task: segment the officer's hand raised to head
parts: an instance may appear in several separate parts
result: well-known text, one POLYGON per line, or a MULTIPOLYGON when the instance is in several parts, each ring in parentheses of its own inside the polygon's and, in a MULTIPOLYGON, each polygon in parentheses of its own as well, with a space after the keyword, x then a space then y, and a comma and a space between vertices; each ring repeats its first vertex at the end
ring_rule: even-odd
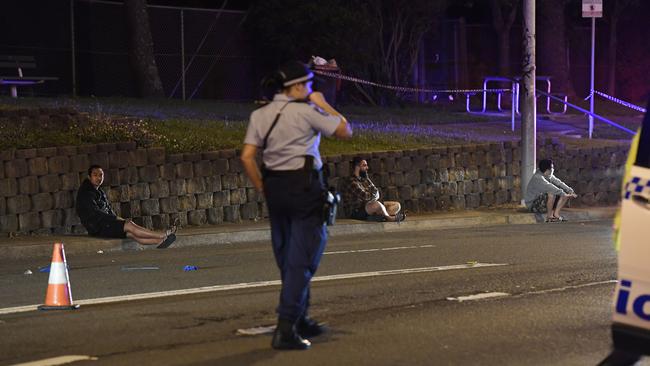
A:
POLYGON ((339 139, 348 139, 352 137, 352 130, 350 126, 347 121, 346 119, 341 116, 341 120, 334 133, 333 136, 339 139))
POLYGON ((329 114, 340 117, 341 121, 334 133, 334 137, 341 139, 349 139, 352 135, 352 131, 350 126, 344 116, 334 109, 325 99, 324 95, 320 92, 315 91, 308 95, 309 100, 329 114))
POLYGON ((308 100, 321 107, 321 109, 323 104, 327 105, 328 104, 325 99, 324 95, 320 92, 316 91, 314 91, 308 95, 308 100))

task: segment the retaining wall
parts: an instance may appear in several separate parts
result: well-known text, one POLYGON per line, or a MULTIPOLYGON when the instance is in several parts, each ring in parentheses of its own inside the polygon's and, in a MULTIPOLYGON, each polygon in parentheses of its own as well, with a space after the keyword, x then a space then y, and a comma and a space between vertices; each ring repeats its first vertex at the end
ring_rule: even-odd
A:
MULTIPOLYGON (((177 216, 183 225, 202 225, 253 219, 267 216, 266 205, 245 176, 236 149, 201 153, 167 154, 164 148, 137 149, 134 141, 91 145, 0 151, 0 233, 41 234, 85 233, 74 210, 76 191, 92 163, 105 167, 105 182, 103 186, 117 214, 150 228, 165 228, 177 216)), ((380 189, 384 200, 399 200, 410 212, 427 212, 484 207, 520 201, 520 168, 521 150, 518 142, 505 142, 359 154, 368 159, 371 178, 380 189)), ((628 147, 622 144, 615 147, 570 149, 556 141, 545 141, 538 149, 538 158, 549 157, 555 159, 556 175, 574 188, 579 196, 571 205, 608 205, 618 203, 622 175, 628 147)), ((323 158, 331 172, 330 185, 337 186, 340 177, 350 176, 352 155, 336 155, 323 158)), ((64 115, 47 120, 66 120, 64 115)), ((64 109, 63 114, 75 114, 64 109)), ((39 116, 35 114, 31 118, 38 120, 39 116)))

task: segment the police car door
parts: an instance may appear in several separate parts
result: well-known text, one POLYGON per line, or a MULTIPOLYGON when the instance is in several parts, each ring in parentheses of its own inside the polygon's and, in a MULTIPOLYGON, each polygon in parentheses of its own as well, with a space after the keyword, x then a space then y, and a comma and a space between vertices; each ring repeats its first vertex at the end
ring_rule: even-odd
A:
MULTIPOLYGON (((650 336, 650 112, 646 112, 639 138, 634 164, 626 178, 621 210, 620 241, 618 281, 614 299, 614 323, 634 327, 644 334, 644 338, 650 336)), ((635 154, 634 148, 630 153, 635 154)))

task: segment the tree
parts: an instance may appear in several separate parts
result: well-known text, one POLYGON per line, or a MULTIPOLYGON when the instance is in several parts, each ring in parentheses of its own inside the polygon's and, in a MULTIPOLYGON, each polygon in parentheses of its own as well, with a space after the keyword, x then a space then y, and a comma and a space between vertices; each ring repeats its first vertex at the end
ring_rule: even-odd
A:
POLYGON ((609 23, 609 35, 608 54, 607 73, 608 77, 607 94, 614 96, 616 91, 616 75, 617 53, 617 28, 620 17, 626 8, 638 5, 638 0, 618 0, 614 1, 608 1, 604 2, 605 6, 604 13, 606 22, 609 23))
POLYGON ((500 76, 510 76, 510 31, 515 19, 517 12, 519 0, 490 0, 492 15, 492 24, 497 33, 499 54, 498 61, 498 72, 500 76))
POLYGON ((142 97, 163 97, 164 93, 154 56, 153 42, 149 22, 146 0, 125 0, 124 4, 129 34, 129 58, 132 70, 135 76, 139 94, 142 97))
POLYGON ((358 67, 369 61, 373 46, 368 41, 370 25, 368 19, 364 15, 365 8, 358 6, 360 0, 345 1, 341 0, 321 0, 317 2, 298 0, 257 0, 251 5, 245 25, 245 29, 252 44, 260 68, 264 73, 272 71, 285 61, 298 60, 305 62, 313 55, 329 59, 334 57, 343 68, 358 67))
MULTIPOLYGON (((367 6, 374 25, 379 53, 378 63, 374 64, 376 75, 383 77, 384 81, 392 85, 407 85, 417 61, 423 35, 437 25, 442 16, 447 5, 447 1, 413 0, 397 0, 395 1, 368 1, 367 6)), ((382 92, 382 104, 386 103, 395 94, 382 92)))
POLYGON ((575 97, 575 91, 573 87, 569 70, 569 62, 567 54, 566 11, 568 0, 545 0, 537 2, 538 7, 537 22, 536 27, 538 34, 536 52, 538 64, 539 75, 547 75, 552 77, 553 89, 561 91, 571 97, 575 97))
MULTIPOLYGON (((251 7, 246 27, 257 54, 257 60, 264 62, 260 66, 264 72, 269 72, 283 61, 294 59, 306 61, 311 55, 321 56, 327 59, 334 58, 345 73, 378 82, 396 85, 403 85, 409 83, 413 67, 417 60, 422 35, 435 24, 445 9, 446 0, 439 1, 423 0, 321 0, 317 2, 297 0, 258 0, 251 7)), ((362 89, 361 84, 354 84, 357 88, 351 93, 362 93, 361 100, 386 104, 396 99, 396 92, 383 89, 362 89)))

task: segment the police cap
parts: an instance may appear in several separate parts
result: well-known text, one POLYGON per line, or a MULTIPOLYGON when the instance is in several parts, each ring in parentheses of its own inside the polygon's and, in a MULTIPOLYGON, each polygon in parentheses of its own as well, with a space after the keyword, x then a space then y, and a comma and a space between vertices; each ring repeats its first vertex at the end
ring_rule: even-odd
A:
POLYGON ((298 61, 293 61, 286 63, 279 68, 278 73, 281 78, 283 87, 287 87, 295 84, 305 82, 311 80, 314 76, 310 69, 304 64, 298 61))

